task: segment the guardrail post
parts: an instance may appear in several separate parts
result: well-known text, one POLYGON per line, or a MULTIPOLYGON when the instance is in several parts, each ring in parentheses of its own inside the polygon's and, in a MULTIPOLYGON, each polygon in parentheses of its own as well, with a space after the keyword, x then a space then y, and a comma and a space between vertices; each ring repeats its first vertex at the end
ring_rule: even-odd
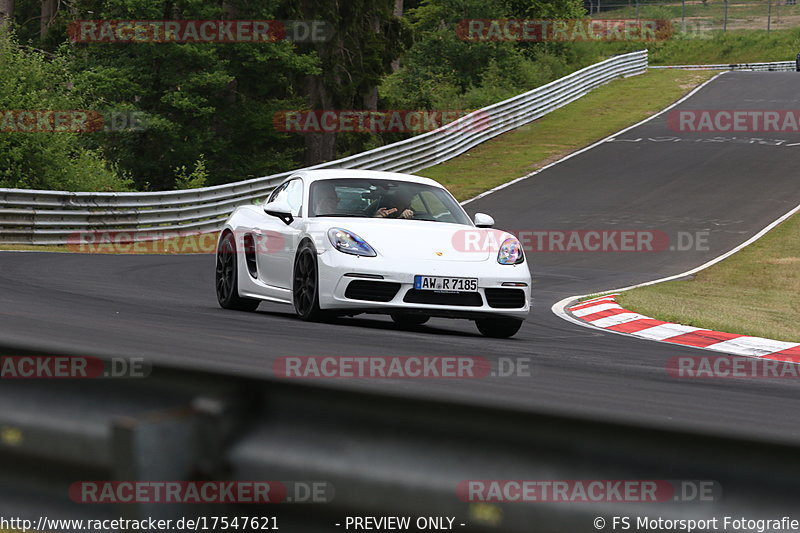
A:
MULTIPOLYGON (((174 410, 153 412, 139 417, 126 417, 115 420, 112 429, 112 458, 113 478, 118 481, 171 481, 192 479, 196 474, 196 468, 199 458, 202 454, 202 444, 197 437, 199 432, 198 417, 189 407, 174 410)), ((129 519, 158 518, 170 518, 183 514, 182 506, 162 503, 141 503, 119 504, 119 511, 122 516, 129 519)))
MULTIPOLYGON (((227 450, 231 436, 238 433, 252 407, 252 399, 243 391, 226 391, 221 394, 195 396, 188 405, 116 419, 112 425, 111 454, 113 479, 120 481, 202 481, 222 479, 225 475, 227 450)), ((133 503, 119 506, 121 515, 130 519, 188 517, 197 514, 202 506, 185 504, 133 503)))

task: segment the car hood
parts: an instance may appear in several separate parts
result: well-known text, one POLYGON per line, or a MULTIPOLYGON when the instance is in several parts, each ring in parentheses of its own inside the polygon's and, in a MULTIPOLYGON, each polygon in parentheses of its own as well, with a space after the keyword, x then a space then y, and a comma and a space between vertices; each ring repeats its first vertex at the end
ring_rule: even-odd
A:
POLYGON ((488 260, 492 252, 477 246, 467 247, 464 243, 479 240, 488 232, 497 231, 456 224, 413 220, 365 219, 347 218, 328 224, 328 228, 337 227, 347 230, 358 235, 373 247, 379 255, 388 258, 470 262, 478 262, 488 260))

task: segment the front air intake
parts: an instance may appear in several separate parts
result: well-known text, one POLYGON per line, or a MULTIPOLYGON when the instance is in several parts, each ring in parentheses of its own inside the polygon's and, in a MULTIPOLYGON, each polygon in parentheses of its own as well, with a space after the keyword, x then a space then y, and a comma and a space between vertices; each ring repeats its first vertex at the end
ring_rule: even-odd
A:
POLYGON ((382 302, 388 302, 392 300, 400 289, 400 283, 374 281, 355 280, 349 283, 345 292, 345 297, 349 299, 382 302))
POLYGON ((409 303, 414 303, 436 305, 463 306, 473 306, 478 307, 482 306, 483 302, 480 294, 476 292, 462 292, 458 293, 411 289, 406 294, 404 298, 404 302, 409 303))
POLYGON ((485 293, 489 306, 493 308, 501 308, 506 309, 517 308, 521 308, 525 306, 525 292, 521 289, 486 288, 485 293))

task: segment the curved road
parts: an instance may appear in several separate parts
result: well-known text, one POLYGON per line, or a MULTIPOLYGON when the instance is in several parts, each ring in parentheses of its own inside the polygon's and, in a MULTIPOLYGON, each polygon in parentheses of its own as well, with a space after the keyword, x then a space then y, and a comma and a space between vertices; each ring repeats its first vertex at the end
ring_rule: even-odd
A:
MULTIPOLYGON (((531 357, 533 376, 463 380, 343 380, 316 382, 321 386, 360 388, 419 397, 449 398, 467 403, 573 414, 583 417, 784 441, 800 441, 800 388, 792 380, 676 380, 666 375, 665 364, 671 357, 704 352, 595 331, 566 322, 550 313, 551 305, 564 297, 631 284, 682 272, 733 248, 800 203, 800 144, 800 134, 746 134, 730 135, 678 133, 668 130, 664 115, 532 177, 468 204, 469 210, 491 212, 500 227, 514 230, 597 229, 660 230, 675 238, 678 232, 708 232, 708 249, 649 253, 542 253, 533 255, 535 309, 516 338, 500 341, 480 337, 471 322, 437 319, 416 330, 400 331, 385 317, 361 317, 340 320, 337 324, 307 324, 294 318, 290 308, 263 303, 257 313, 223 311, 217 306, 213 290, 213 257, 208 255, 178 256, 122 256, 22 253, 0 253, 0 343, 79 353, 145 356, 157 364, 253 376, 271 376, 273 359, 286 355, 463 355, 531 357)), ((678 109, 800 109, 796 73, 743 73, 725 73, 681 105, 678 109)))

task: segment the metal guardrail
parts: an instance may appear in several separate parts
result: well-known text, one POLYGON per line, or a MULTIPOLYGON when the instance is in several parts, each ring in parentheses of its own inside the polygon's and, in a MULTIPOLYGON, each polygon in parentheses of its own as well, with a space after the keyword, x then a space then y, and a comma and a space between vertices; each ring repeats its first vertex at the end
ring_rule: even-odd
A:
POLYGON ((737 64, 719 64, 697 65, 652 66, 649 66, 650 69, 674 69, 697 70, 721 70, 744 71, 796 71, 796 61, 784 61, 781 62, 747 63, 737 64))
MULTIPOLYGON (((276 515, 288 531, 331 531, 344 515, 395 516, 455 516, 468 524, 464 531, 523 533, 533 531, 549 533, 594 531, 594 517, 645 516, 678 519, 730 516, 773 518, 792 515, 800 496, 798 450, 797 444, 714 434, 714 429, 678 430, 661 421, 646 427, 574 416, 518 411, 509 407, 480 406, 319 387, 303 383, 254 379, 158 367, 145 379, 83 380, 79 386, 72 380, 8 380, 0 390, 0 426, 7 438, 0 438, 0 516, 16 516, 35 521, 45 511, 49 518, 177 519, 182 516, 276 515), (71 503, 70 484, 82 480, 150 481, 155 480, 250 481, 254 480, 321 481, 333 488, 329 502, 297 505, 187 505, 145 502, 99 505, 71 503), (501 502, 479 505, 458 498, 457 487, 465 480, 593 480, 712 480, 722 490, 711 499, 672 497, 638 503, 613 500, 501 502)), ((0 354, 39 355, 48 352, 0 343, 0 354)))
MULTIPOLYGON (((178 231, 204 232, 217 230, 236 207, 262 198, 292 172, 278 174, 235 183, 184 191, 117 193, 48 191, 0 188, 0 242, 23 244, 63 244, 82 232, 111 231, 127 232, 131 235, 168 233, 178 231)), ((471 113, 439 129, 365 152, 307 168, 354 168, 412 173, 451 159, 492 138, 537 119, 581 97, 591 90, 616 78, 645 73, 648 63, 647 49, 614 57, 582 69, 543 86, 471 113)))

